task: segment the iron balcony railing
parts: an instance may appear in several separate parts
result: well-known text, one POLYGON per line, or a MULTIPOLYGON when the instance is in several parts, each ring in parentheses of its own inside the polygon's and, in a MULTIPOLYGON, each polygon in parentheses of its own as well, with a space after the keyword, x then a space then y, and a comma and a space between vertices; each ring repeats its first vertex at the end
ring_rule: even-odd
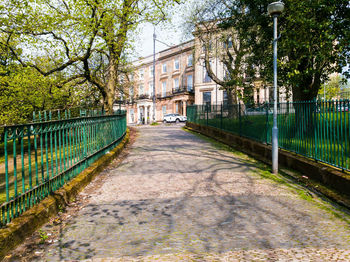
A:
POLYGON ((142 99, 150 99, 151 98, 150 95, 146 94, 140 94, 142 95, 138 95, 137 98, 137 99, 141 100, 142 99))
POLYGON ((174 95, 177 94, 189 93, 192 94, 194 93, 193 87, 187 86, 183 86, 178 88, 174 88, 173 87, 172 92, 174 95))
POLYGON ((125 103, 128 104, 132 104, 136 103, 136 99, 133 98, 135 97, 130 97, 132 98, 128 98, 125 103))
POLYGON ((159 94, 156 95, 157 99, 169 98, 173 96, 173 93, 170 91, 164 93, 163 92, 159 94))
MULTIPOLYGON (((280 148, 300 154, 318 161, 326 163, 350 172, 350 100, 340 100, 338 101, 315 101, 278 103, 278 117, 277 117, 279 133, 278 143, 280 148)), ((271 133, 273 122, 273 104, 266 103, 262 105, 246 105, 242 104, 234 105, 196 105, 187 107, 187 114, 188 122, 215 127, 235 134, 253 139, 267 144, 271 144, 271 133)))
POLYGON ((16 217, 39 202, 54 191, 61 187, 97 159, 119 143, 126 133, 126 115, 125 111, 112 115, 87 116, 68 119, 36 122, 21 125, 3 126, 4 141, 0 146, 1 157, 0 162, 0 227, 4 226, 16 217))

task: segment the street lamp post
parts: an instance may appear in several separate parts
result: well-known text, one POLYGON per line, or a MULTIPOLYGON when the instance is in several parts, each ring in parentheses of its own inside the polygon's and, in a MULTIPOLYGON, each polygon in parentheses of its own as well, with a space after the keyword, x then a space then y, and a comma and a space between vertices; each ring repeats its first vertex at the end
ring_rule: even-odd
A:
POLYGON ((156 122, 156 102, 155 85, 155 45, 156 39, 155 28, 154 26, 153 43, 153 122, 156 122))
POLYGON ((267 8, 269 15, 273 17, 274 27, 274 35, 273 46, 274 56, 273 60, 274 76, 274 102, 273 117, 272 140, 272 172, 275 174, 279 173, 278 172, 278 138, 277 115, 277 39, 278 41, 277 32, 277 19, 279 15, 283 12, 284 8, 284 3, 280 2, 274 2, 269 4, 267 8))

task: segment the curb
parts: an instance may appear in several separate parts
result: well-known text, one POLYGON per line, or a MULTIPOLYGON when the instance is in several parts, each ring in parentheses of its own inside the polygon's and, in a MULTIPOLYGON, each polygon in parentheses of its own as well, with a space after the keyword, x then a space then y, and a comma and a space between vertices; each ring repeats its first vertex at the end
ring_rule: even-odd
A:
POLYGON ((94 177, 102 171, 114 158, 118 156, 129 141, 130 134, 130 130, 127 128, 125 136, 121 142, 112 150, 97 160, 90 166, 83 171, 61 188, 53 193, 38 204, 10 222, 6 227, 0 230, 0 261, 10 251, 25 240, 25 238, 35 232, 41 226, 49 221, 51 217, 57 214, 62 207, 73 201, 76 195, 87 185, 92 181, 94 177))
MULTIPOLYGON (((349 173, 343 173, 334 168, 327 165, 284 150, 279 149, 279 160, 280 170, 279 172, 293 178, 315 192, 318 192, 340 205, 350 209, 350 195, 349 191, 350 185, 350 177, 349 173), (292 172, 287 169, 296 171, 297 172, 292 172)), ((202 126, 192 123, 186 123, 186 129, 206 136, 212 138, 237 150, 247 154, 254 158, 271 166, 271 146, 265 145, 252 140, 235 135, 212 127, 202 126)))

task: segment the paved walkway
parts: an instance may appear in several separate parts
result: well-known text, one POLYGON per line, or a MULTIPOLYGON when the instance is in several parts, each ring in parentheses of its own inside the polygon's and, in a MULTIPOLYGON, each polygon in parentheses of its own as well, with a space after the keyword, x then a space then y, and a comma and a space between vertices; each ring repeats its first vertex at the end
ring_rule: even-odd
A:
POLYGON ((139 136, 131 148, 128 156, 121 164, 104 172, 102 181, 94 181, 101 184, 93 188, 94 183, 84 194, 89 197, 85 206, 72 217, 60 233, 59 237, 41 251, 35 252, 44 256, 40 260, 56 261, 60 260, 127 261, 131 260, 160 261, 251 261, 275 260, 288 261, 295 259, 305 261, 350 261, 350 229, 348 224, 334 216, 331 212, 323 210, 314 201, 304 200, 296 190, 281 184, 259 177, 254 166, 231 153, 216 148, 196 136, 183 131, 179 125, 161 126, 139 128, 139 136))

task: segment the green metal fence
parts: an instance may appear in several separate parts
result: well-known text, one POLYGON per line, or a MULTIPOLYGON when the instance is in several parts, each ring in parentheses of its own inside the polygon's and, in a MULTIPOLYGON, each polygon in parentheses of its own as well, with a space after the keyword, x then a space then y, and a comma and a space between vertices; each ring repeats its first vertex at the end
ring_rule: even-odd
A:
MULTIPOLYGON (((33 122, 37 122, 53 120, 58 120, 74 118, 86 116, 100 116, 105 114, 104 110, 100 108, 92 108, 88 109, 77 107, 73 108, 71 108, 66 110, 54 109, 56 110, 43 111, 33 112, 33 122)), ((119 113, 123 113, 122 109, 117 111, 119 113)))
MULTIPOLYGON (((283 149, 297 153, 348 171, 350 170, 350 130, 349 126, 350 118, 350 100, 341 100, 339 101, 315 101, 278 103, 278 113, 279 147, 283 149)), ((271 133, 273 121, 273 104, 266 103, 261 105, 246 105, 242 104, 234 105, 195 105, 187 107, 187 112, 188 122, 215 127, 241 136, 250 138, 263 143, 271 144, 271 133)))
POLYGON ((25 211, 59 188, 120 142, 126 133, 126 115, 124 111, 117 114, 111 115, 89 116, 66 119, 37 122, 22 125, 4 126, 4 141, 1 145, 0 150, 0 227, 5 225, 25 211))

